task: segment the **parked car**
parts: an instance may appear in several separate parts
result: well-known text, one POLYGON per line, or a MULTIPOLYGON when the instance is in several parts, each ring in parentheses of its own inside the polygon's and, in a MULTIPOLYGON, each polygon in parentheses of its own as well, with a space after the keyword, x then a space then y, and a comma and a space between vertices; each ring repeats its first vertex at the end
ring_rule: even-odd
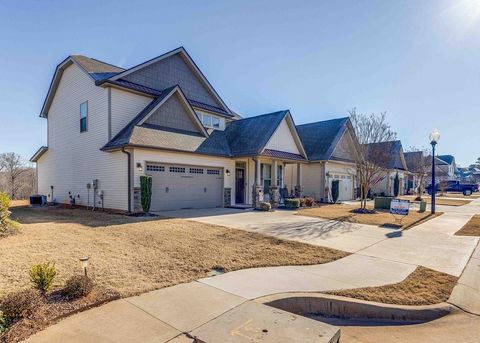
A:
MULTIPOLYGON (((442 181, 436 184, 435 190, 437 194, 439 191, 452 192, 460 192, 465 195, 469 195, 474 192, 479 192, 479 185, 472 183, 460 183, 460 181, 450 180, 452 181, 442 181)), ((432 185, 430 184, 427 188, 428 194, 432 194, 432 185)))

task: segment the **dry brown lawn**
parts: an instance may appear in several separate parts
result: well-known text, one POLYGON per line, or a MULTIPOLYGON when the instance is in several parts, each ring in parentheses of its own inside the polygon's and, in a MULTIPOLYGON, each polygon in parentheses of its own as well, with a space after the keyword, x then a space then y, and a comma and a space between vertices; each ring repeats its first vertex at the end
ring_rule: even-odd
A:
MULTIPOLYGON (((468 200, 450 199, 447 198, 438 194, 437 193, 436 200, 436 205, 455 206, 462 206, 467 204, 471 202, 472 200, 473 199, 468 200)), ((398 198, 413 201, 417 197, 415 196, 401 196, 398 198)), ((422 200, 429 204, 431 203, 431 197, 428 195, 422 196, 422 200)))
POLYGON ((463 195, 463 193, 458 193, 448 192, 450 193, 445 193, 440 197, 445 197, 450 198, 448 197, 455 198, 462 198, 467 200, 470 199, 470 200, 480 198, 480 192, 477 192, 473 193, 469 196, 463 195))
MULTIPOLYGON (((315 208, 303 209, 299 211, 300 215, 343 221, 354 223, 366 224, 384 226, 400 227, 404 229, 408 229, 442 214, 440 211, 433 215, 429 212, 425 212, 421 213, 416 211, 410 211, 408 216, 404 217, 401 222, 395 221, 395 217, 386 210, 377 210, 377 213, 371 214, 361 214, 353 213, 352 211, 360 207, 358 205, 336 204, 325 204, 315 208)), ((373 203, 368 203, 367 208, 373 208, 373 203)), ((401 218, 400 216, 396 216, 397 218, 401 218)))
POLYGON ((459 278, 423 267, 417 267, 417 269, 404 280, 398 283, 384 286, 353 289, 326 292, 330 294, 365 300, 390 304, 407 305, 428 305, 435 304, 447 301, 458 279, 459 278))
POLYGON ((480 215, 475 215, 458 231, 454 234, 456 235, 467 236, 480 236, 480 215))
POLYGON ((27 272, 32 264, 48 261, 54 261, 59 272, 55 286, 59 287, 71 275, 81 272, 79 258, 83 256, 89 256, 91 265, 89 272, 98 285, 119 292, 121 296, 127 296, 206 277, 213 267, 220 266, 229 271, 245 268, 267 266, 317 264, 328 262, 347 256, 346 252, 295 242, 282 240, 254 233, 178 219, 146 218, 137 218, 78 209, 35 208, 13 208, 13 217, 23 225, 19 234, 0 239, 0 297, 8 292, 29 287, 27 272))

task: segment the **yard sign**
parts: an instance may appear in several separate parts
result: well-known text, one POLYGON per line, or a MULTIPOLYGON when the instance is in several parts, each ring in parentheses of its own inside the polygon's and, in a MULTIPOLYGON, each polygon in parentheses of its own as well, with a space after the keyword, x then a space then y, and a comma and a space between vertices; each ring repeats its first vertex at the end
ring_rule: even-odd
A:
POLYGON ((410 204, 409 200, 393 199, 392 199, 390 207, 390 213, 393 215, 400 215, 407 216, 409 213, 409 204, 410 204))

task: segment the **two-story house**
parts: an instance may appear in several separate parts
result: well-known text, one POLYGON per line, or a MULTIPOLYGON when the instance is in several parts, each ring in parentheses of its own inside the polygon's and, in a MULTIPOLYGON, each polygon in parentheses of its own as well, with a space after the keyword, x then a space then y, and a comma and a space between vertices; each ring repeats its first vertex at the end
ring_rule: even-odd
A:
MULTIPOLYGON (((185 50, 181 47, 129 69, 124 69, 84 56, 70 56, 57 66, 40 115, 48 121, 47 146, 41 147, 30 160, 37 163, 38 193, 47 195, 50 202, 68 203, 74 200, 79 205, 100 207, 132 212, 140 209, 140 176, 147 174, 153 177, 152 211, 188 208, 231 206, 251 206, 263 199, 278 202, 279 191, 284 185, 285 166, 290 165, 298 166, 309 162, 290 112, 286 110, 242 119, 231 111, 185 50)), ((301 189, 301 177, 297 177, 296 186, 301 189)))

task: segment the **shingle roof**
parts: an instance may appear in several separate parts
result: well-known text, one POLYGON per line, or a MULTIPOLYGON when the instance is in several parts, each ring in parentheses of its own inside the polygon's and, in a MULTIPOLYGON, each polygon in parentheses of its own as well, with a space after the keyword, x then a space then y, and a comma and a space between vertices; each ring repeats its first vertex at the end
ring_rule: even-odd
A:
POLYGON ((391 156, 387 161, 379 161, 381 166, 381 167, 391 169, 407 170, 407 167, 404 163, 404 158, 402 158, 403 154, 402 149, 402 145, 400 139, 395 141, 391 141, 374 143, 369 143, 366 150, 367 158, 375 155, 377 151, 382 151, 382 156, 391 156))
POLYGON ((453 164, 455 160, 454 156, 450 155, 438 155, 437 158, 447 163, 448 164, 453 164))
MULTIPOLYGON (((153 108, 163 100, 171 91, 174 87, 165 90, 165 91, 142 110, 137 116, 108 143, 101 150, 108 150, 117 149, 129 145, 193 152, 197 153, 232 157, 239 156, 251 156, 260 155, 263 149, 288 111, 281 111, 226 123, 225 131, 215 130, 207 138, 197 133, 175 130, 168 128, 145 124, 139 125, 143 118, 149 114, 153 108)), ((262 155, 294 160, 304 160, 303 156, 296 154, 265 149, 262 155)))
POLYGON ((80 55, 72 55, 71 58, 80 65, 83 69, 89 73, 111 73, 110 77, 121 72, 125 69, 91 58, 86 56, 80 55))
MULTIPOLYGON (((125 80, 121 79, 117 80, 109 80, 108 83, 116 85, 143 93, 154 96, 159 96, 162 92, 162 91, 125 80)), ((192 99, 188 99, 189 103, 193 106, 228 117, 233 117, 235 116, 227 112, 221 108, 206 104, 192 99)), ((98 79, 99 83, 105 79, 98 79)))
POLYGON ((423 151, 413 151, 411 152, 406 152, 404 153, 404 157, 408 170, 414 171, 417 167, 416 165, 418 160, 424 157, 424 155, 423 151))
POLYGON ((305 160, 305 159, 302 155, 293 153, 275 150, 267 149, 266 149, 262 152, 261 156, 265 156, 277 158, 289 160, 305 160))
POLYGON ((311 161, 325 160, 329 160, 334 149, 346 128, 349 118, 347 117, 324 121, 300 125, 297 126, 297 130, 308 157, 311 161))
POLYGON ((285 117, 289 111, 285 110, 229 122, 226 124, 225 133, 230 146, 231 153, 235 156, 247 156, 258 155, 265 146, 272 135, 280 123, 285 117))
POLYGON ((175 87, 171 87, 166 89, 156 98, 151 102, 138 114, 111 140, 101 149, 106 150, 122 147, 128 145, 131 137, 133 133, 135 126, 151 112, 155 106, 159 104, 163 99, 168 96, 175 87))

